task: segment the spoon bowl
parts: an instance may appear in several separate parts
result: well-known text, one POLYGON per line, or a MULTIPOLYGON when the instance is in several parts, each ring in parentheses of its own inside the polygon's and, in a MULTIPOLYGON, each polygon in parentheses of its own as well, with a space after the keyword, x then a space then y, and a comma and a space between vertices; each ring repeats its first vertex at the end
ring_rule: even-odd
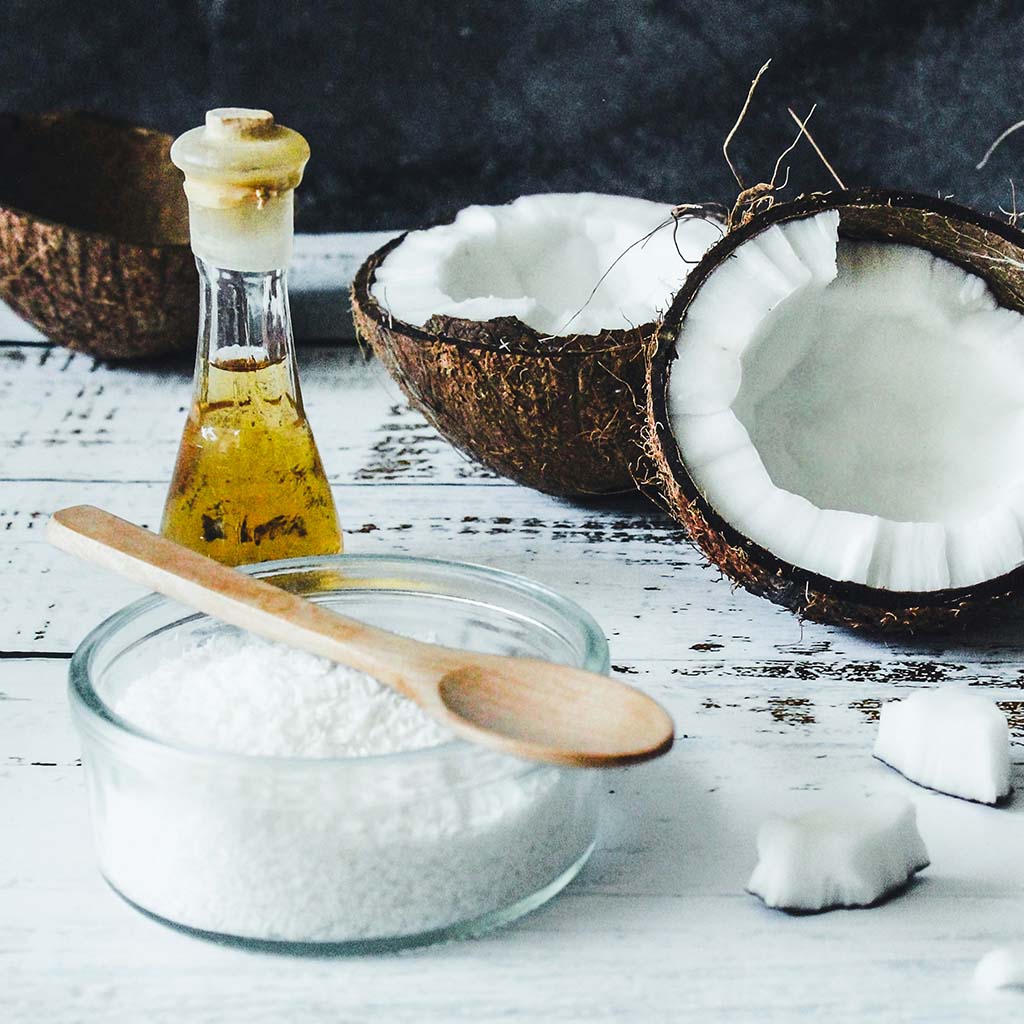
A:
POLYGON ((440 700, 451 717, 444 719, 452 730, 478 742, 501 747, 518 756, 547 763, 595 767, 627 764, 650 759, 668 751, 673 743, 673 722, 661 706, 637 690, 603 676, 534 659, 494 657, 455 669, 442 676, 437 686, 440 700), (660 738, 660 744, 630 750, 624 737, 642 735, 660 738), (571 749, 566 747, 566 736, 577 736, 571 749))

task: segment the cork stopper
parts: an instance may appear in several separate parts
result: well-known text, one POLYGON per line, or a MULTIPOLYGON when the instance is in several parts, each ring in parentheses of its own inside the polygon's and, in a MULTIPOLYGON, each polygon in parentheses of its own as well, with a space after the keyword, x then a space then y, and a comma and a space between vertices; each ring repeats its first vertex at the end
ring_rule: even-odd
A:
POLYGON ((205 124, 208 136, 212 138, 259 138, 268 136, 275 126, 273 114, 266 110, 232 107, 212 109, 206 113, 205 124))
POLYGON ((189 202, 191 243, 196 256, 213 265, 233 270, 265 271, 286 266, 291 256, 293 225, 293 190, 300 182, 310 152, 307 142, 299 133, 275 123, 272 113, 265 110, 229 107, 207 111, 205 124, 181 135, 171 147, 171 159, 185 174, 185 192, 189 202))

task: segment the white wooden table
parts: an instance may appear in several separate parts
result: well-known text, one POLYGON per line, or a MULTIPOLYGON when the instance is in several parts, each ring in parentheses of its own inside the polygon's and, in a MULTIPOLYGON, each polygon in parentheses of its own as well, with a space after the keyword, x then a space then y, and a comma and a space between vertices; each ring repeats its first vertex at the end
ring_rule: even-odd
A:
MULTIPOLYGON (((662 699, 677 718, 680 740, 671 755, 656 764, 606 775, 607 814, 599 847, 582 875, 553 903, 506 930, 486 938, 393 956, 315 960, 251 954, 192 940, 141 917, 109 892, 94 867, 82 774, 65 699, 66 660, 86 631, 139 592, 129 584, 88 570, 45 544, 46 514, 60 505, 91 501, 151 527, 157 523, 189 393, 191 360, 156 369, 108 368, 44 343, 7 314, 0 321, 0 632, 0 1021, 12 1024, 224 1022, 657 1021, 893 1020, 922 1022, 1024 1020, 1024 993, 979 993, 970 982, 974 964, 991 946, 1024 939, 1024 796, 1003 810, 982 808, 916 789, 870 758, 878 703, 915 687, 966 681, 994 692, 1010 715, 1018 744, 1024 725, 1022 627, 1016 624, 952 643, 878 644, 838 630, 800 624, 792 615, 728 586, 688 547, 676 525, 636 498, 568 505, 497 479, 457 455, 409 408, 381 368, 351 345, 304 343, 299 354, 306 402, 333 485, 350 552, 396 552, 479 562, 534 576, 587 606, 608 631, 615 670, 662 699), (900 792, 914 800, 933 864, 904 896, 875 909, 792 918, 766 909, 745 891, 760 819, 846 789, 900 792)), ((295 316, 300 337, 348 332, 338 285, 375 238, 300 238, 295 316)), ((1021 748, 1016 748, 1016 782, 1024 790, 1021 748)))

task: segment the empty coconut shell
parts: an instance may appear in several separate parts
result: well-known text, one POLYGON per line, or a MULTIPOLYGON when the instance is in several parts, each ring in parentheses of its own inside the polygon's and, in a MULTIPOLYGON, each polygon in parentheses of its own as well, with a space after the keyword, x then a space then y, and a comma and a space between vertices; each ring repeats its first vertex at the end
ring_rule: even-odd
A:
POLYGON ((168 158, 172 136, 86 113, 57 113, 36 115, 0 114, 0 298, 49 338, 72 349, 109 359, 142 359, 194 346, 198 316, 198 278, 188 240, 188 212, 180 175, 168 158))

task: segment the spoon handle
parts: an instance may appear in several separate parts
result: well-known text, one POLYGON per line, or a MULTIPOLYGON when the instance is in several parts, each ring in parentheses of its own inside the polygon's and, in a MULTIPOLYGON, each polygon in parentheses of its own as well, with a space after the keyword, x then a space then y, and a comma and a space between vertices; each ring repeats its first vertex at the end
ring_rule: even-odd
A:
POLYGON ((435 682, 451 663, 451 653, 343 616, 253 576, 241 572, 93 506, 83 505, 55 511, 47 526, 48 539, 58 548, 112 571, 190 607, 255 634, 364 671, 416 701, 429 712, 439 704, 435 682))

